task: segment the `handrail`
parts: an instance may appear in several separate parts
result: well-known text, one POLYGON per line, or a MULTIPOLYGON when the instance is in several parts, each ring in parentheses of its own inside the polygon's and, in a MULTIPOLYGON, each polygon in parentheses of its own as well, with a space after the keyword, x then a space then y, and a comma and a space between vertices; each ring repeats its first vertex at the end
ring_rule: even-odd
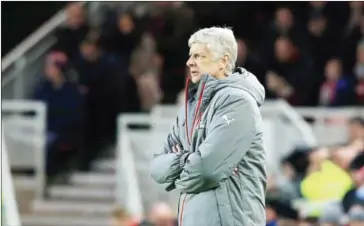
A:
MULTIPOLYGON (((317 145, 317 141, 311 128, 308 124, 299 113, 297 113, 296 109, 291 107, 285 100, 277 100, 279 101, 267 102, 261 107, 265 109, 265 110, 272 109, 280 109, 280 110, 297 128, 302 135, 304 137, 302 137, 306 144, 310 146, 315 146, 317 145)), ((154 108, 151 115, 156 117, 161 116, 161 112, 167 110, 170 112, 173 112, 173 108, 175 108, 177 113, 178 111, 179 106, 175 105, 159 105, 154 108)))
POLYGON ((4 201, 5 212, 5 216, 1 216, 6 219, 5 225, 20 226, 20 221, 18 209, 14 193, 14 188, 12 179, 10 171, 10 166, 8 163, 8 157, 5 142, 3 129, 2 128, 1 136, 1 140, 2 140, 1 144, 2 148, 1 147, 2 156, 1 161, 2 169, 1 178, 3 186, 2 201, 4 201))
POLYGON ((129 120, 127 119, 130 118, 134 122, 140 122, 145 123, 149 120, 141 115, 131 115, 125 114, 119 116, 117 121, 119 132, 118 130, 117 159, 117 183, 116 196, 117 202, 121 203, 124 197, 125 197, 126 204, 132 214, 136 216, 143 216, 144 210, 142 204, 141 192, 140 189, 136 172, 134 156, 133 152, 130 151, 130 141, 128 138, 127 128, 129 120), (124 192, 128 193, 123 197, 121 192, 118 190, 123 186, 120 184, 125 183, 121 179, 124 175, 126 180, 131 188, 124 192), (129 164, 128 170, 126 170, 125 165, 129 164), (126 174, 120 174, 121 172, 126 174), (128 173, 124 173, 127 171, 128 173))
POLYGON ((54 29, 55 28, 60 25, 65 21, 66 17, 65 11, 66 10, 62 9, 55 15, 50 19, 47 21, 38 29, 24 40, 2 59, 2 73, 20 57, 26 53, 32 47, 46 36, 50 34, 54 29))
POLYGON ((364 116, 364 107, 349 107, 337 108, 317 107, 295 107, 294 109, 301 115, 304 117, 313 117, 317 118, 326 117, 345 116, 345 117, 350 116, 358 115, 364 116))
POLYGON ((306 144, 312 147, 317 145, 317 140, 311 128, 301 115, 297 113, 297 111, 289 105, 286 101, 280 99, 279 104, 279 105, 284 113, 291 122, 295 125, 302 135, 302 139, 304 140, 306 144))
MULTIPOLYGON (((8 101, 4 100, 2 103, 1 110, 4 111, 10 111, 18 113, 26 111, 35 111, 37 116, 40 120, 38 126, 40 132, 42 136, 45 136, 46 126, 46 106, 43 102, 37 101, 32 101, 16 100, 8 101)), ((34 161, 36 175, 35 175, 37 182, 37 186, 36 194, 38 199, 43 199, 45 183, 45 150, 45 144, 44 139, 35 139, 34 141, 37 146, 37 151, 35 156, 35 163, 34 161)))

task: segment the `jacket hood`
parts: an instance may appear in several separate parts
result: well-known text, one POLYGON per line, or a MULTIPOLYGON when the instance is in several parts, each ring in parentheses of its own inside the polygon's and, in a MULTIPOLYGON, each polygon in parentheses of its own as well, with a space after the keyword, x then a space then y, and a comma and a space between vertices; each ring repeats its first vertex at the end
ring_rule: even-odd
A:
MULTIPOLYGON (((204 84, 204 89, 203 96, 208 99, 215 93, 220 90, 229 87, 231 87, 243 90, 253 96, 259 106, 261 106, 265 99, 265 90, 262 84, 258 80, 255 75, 243 68, 238 67, 235 72, 223 79, 217 79, 207 74, 203 75, 200 82, 197 86, 201 89, 201 85, 204 84)), ((196 84, 190 84, 190 88, 196 88, 196 84)))

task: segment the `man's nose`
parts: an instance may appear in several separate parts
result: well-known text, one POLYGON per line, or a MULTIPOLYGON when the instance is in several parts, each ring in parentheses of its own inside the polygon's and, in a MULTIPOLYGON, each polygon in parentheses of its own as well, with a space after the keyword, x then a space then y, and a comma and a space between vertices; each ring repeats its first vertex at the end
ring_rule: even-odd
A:
POLYGON ((191 56, 186 63, 187 66, 190 67, 194 65, 194 62, 191 56))

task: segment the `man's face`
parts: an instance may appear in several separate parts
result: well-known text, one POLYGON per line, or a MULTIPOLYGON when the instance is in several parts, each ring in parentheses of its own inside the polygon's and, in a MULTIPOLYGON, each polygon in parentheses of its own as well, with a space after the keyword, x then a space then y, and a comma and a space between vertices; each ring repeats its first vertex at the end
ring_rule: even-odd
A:
POLYGON ((361 64, 364 64, 364 46, 361 46, 357 48, 357 62, 361 64))
POLYGON ((135 26, 133 21, 130 15, 126 14, 122 16, 121 16, 118 21, 118 27, 120 32, 124 34, 128 34, 133 31, 133 30, 135 26))
POLYGON ((351 176, 355 185, 358 187, 362 186, 364 183, 364 167, 360 168, 362 169, 357 170, 353 170, 349 173, 351 173, 351 176))
POLYGON ((335 81, 339 78, 340 78, 342 70, 341 66, 341 62, 339 60, 333 59, 335 60, 331 60, 326 64, 325 69, 325 75, 327 79, 335 81))
POLYGON ((236 60, 240 63, 244 63, 246 59, 247 55, 247 50, 248 52, 246 44, 243 40, 239 39, 238 41, 237 39, 238 47, 238 57, 237 55, 238 60, 236 60))
POLYGON ((286 31, 290 29, 293 25, 293 23, 294 23, 292 14, 290 10, 286 8, 281 8, 277 10, 276 15, 276 25, 280 31, 286 31))
POLYGON ((323 33, 326 27, 326 19, 322 17, 323 18, 319 18, 311 19, 308 24, 308 29, 313 36, 321 36, 323 33))
POLYGON ((49 63, 45 65, 45 76, 48 80, 52 82, 56 82, 62 79, 62 74, 59 68, 53 63, 49 63))
POLYGON ((81 45, 81 52, 84 57, 89 60, 93 60, 97 59, 98 53, 98 48, 95 44, 89 43, 84 43, 82 44, 81 45))
POLYGON ((202 74, 209 74, 214 77, 218 75, 220 70, 220 68, 224 68, 225 63, 218 59, 215 59, 213 55, 208 49, 205 44, 203 44, 195 43, 191 45, 190 52, 190 56, 186 64, 188 65, 191 80, 194 84, 200 81, 202 74))
POLYGON ((348 125, 348 129, 349 139, 351 140, 364 139, 364 127, 358 122, 350 122, 348 125))
POLYGON ((77 28, 81 26, 84 22, 84 12, 82 6, 78 3, 72 3, 74 4, 70 4, 67 8, 67 23, 69 27, 73 28, 77 28))
POLYGON ((285 62, 289 61, 290 57, 291 57, 292 49, 292 45, 290 41, 288 39, 284 38, 281 38, 277 40, 275 44, 275 54, 277 58, 280 62, 285 62))
POLYGON ((323 1, 310 1, 309 4, 314 8, 321 8, 325 6, 327 2, 323 1))

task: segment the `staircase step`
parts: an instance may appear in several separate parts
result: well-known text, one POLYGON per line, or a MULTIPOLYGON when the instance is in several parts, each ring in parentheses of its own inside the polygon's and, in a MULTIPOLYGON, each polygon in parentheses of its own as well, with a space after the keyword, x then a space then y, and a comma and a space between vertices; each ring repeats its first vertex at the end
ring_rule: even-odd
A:
POLYGON ((70 180, 71 183, 75 185, 80 185, 93 186, 93 185, 97 186, 106 187, 115 186, 116 182, 116 179, 115 174, 97 173, 93 172, 87 173, 78 173, 78 172, 72 174, 70 180))
POLYGON ((115 194, 114 189, 106 188, 96 188, 78 187, 66 185, 55 185, 50 188, 49 192, 50 196, 53 199, 70 200, 86 200, 90 201, 99 200, 110 201, 114 201, 115 197, 115 194))
POLYGON ((111 225, 110 217, 77 217, 55 216, 45 216, 25 215, 21 215, 21 221, 23 226, 68 226, 66 225, 73 226, 107 226, 111 225))
POLYGON ((86 201, 80 202, 73 201, 55 200, 34 200, 33 204, 32 202, 33 211, 36 215, 40 214, 48 213, 46 214, 69 215, 86 215, 109 216, 113 210, 115 206, 113 202, 84 202, 86 201))
POLYGON ((102 160, 98 160, 94 163, 92 168, 95 170, 99 172, 115 172, 116 170, 116 160, 114 159, 100 159, 102 160))
POLYGON ((33 176, 27 176, 17 175, 13 175, 13 180, 14 188, 20 189, 23 190, 35 190, 37 185, 37 182, 35 177, 33 176))

